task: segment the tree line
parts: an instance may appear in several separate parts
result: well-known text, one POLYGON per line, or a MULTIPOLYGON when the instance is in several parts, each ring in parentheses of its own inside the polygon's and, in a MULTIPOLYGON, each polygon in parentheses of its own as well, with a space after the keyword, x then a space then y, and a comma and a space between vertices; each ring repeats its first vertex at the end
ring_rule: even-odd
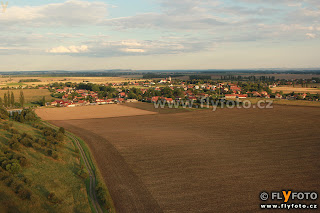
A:
POLYGON ((3 100, 0 96, 0 106, 7 108, 20 107, 24 107, 25 103, 25 99, 23 91, 20 91, 19 100, 19 102, 17 102, 15 101, 15 97, 13 92, 7 91, 4 95, 3 100))

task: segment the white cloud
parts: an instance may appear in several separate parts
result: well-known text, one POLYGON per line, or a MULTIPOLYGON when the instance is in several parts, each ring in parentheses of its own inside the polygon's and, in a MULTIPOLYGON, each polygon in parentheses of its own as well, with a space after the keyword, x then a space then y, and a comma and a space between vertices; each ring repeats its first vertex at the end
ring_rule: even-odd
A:
POLYGON ((52 53, 80 53, 87 52, 88 50, 88 46, 84 45, 80 45, 82 46, 68 46, 70 47, 61 46, 53 48, 50 49, 45 52, 52 53))
POLYGON ((131 16, 114 18, 107 17, 107 9, 112 7, 103 2, 74 0, 68 0, 61 3, 51 3, 46 5, 17 7, 10 5, 5 14, 0 14, 0 44, 2 48, 0 54, 6 54, 10 47, 11 52, 18 51, 31 54, 42 52, 47 48, 47 53, 93 56, 93 57, 165 54, 177 54, 212 50, 212 48, 216 43, 269 41, 274 42, 300 40, 316 37, 320 28, 319 22, 320 12, 314 6, 319 5, 319 0, 230 0, 228 4, 221 0, 156 0, 160 5, 160 10, 151 12, 137 13, 131 16), (118 35, 122 40, 114 39, 118 35), (112 34, 113 38, 105 33, 112 34), (46 30, 52 29, 51 33, 46 30), (19 29, 19 33, 14 31, 19 29), (72 44, 77 46, 68 46, 72 44))
POLYGON ((125 52, 132 53, 143 53, 146 51, 142 49, 131 49, 127 48, 122 50, 125 52))
POLYGON ((312 39, 316 38, 316 34, 312 33, 306 33, 307 38, 312 39))
POLYGON ((63 25, 70 26, 75 26, 92 24, 96 24, 104 20, 107 14, 107 4, 100 2, 92 2, 76 0, 69 0, 62 3, 53 3, 44 5, 36 6, 28 6, 20 7, 14 6, 8 7, 6 13, 0 15, 0 24, 15 25, 31 26, 34 27, 45 26, 45 27, 54 25, 59 26, 63 25))

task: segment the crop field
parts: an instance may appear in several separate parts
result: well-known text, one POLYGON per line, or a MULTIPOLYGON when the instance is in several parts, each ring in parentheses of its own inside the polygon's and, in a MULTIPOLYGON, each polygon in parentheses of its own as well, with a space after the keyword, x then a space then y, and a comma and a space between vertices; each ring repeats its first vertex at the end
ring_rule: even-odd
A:
POLYGON ((96 160, 114 201, 117 212, 258 212, 260 203, 259 196, 261 191, 279 191, 286 189, 309 191, 319 190, 320 178, 320 157, 319 153, 320 143, 319 127, 320 111, 317 107, 285 106, 275 105, 273 109, 219 109, 214 112, 206 110, 177 113, 159 113, 149 115, 72 120, 50 121, 55 125, 64 127, 79 136, 87 142, 96 160))
POLYGON ((34 77, 30 76, 32 77, 11 77, 11 79, 7 78, 0 78, 0 87, 7 87, 5 86, 13 87, 24 86, 28 85, 32 86, 39 85, 44 85, 56 82, 60 82, 64 83, 69 82, 80 83, 84 82, 97 83, 99 84, 104 83, 116 83, 128 81, 133 80, 137 80, 137 81, 141 80, 141 77, 137 76, 112 77, 34 77), (39 82, 27 82, 19 83, 20 80, 26 80, 28 79, 36 79, 41 81, 39 82))
POLYGON ((153 114, 157 113, 144 110, 128 107, 121 105, 117 105, 111 104, 113 105, 102 105, 90 106, 76 107, 46 108, 41 108, 36 110, 37 115, 41 117, 44 120, 65 120, 82 119, 105 118, 125 116, 131 116, 142 115, 153 114))
POLYGON ((320 89, 318 88, 307 88, 297 87, 288 86, 284 87, 279 87, 271 88, 272 92, 279 92, 281 91, 286 94, 294 92, 297 93, 306 93, 315 94, 320 93, 320 89))
MULTIPOLYGON (((46 99, 46 100, 50 101, 52 98, 50 95, 50 94, 49 90, 45 89, 25 89, 21 90, 23 91, 26 103, 31 103, 29 102, 37 101, 41 100, 44 95, 46 99)), ((19 102, 20 90, 10 90, 10 95, 12 91, 13 92, 15 97, 15 101, 18 102, 19 102)), ((7 91, 9 90, 0 90, 0 97, 3 98, 5 93, 9 92, 7 91)))

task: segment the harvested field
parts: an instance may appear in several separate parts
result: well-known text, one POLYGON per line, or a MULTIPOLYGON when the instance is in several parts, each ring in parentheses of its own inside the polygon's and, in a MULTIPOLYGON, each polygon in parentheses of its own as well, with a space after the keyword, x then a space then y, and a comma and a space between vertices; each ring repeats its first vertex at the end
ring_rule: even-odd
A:
MULTIPOLYGON (((43 96, 47 99, 45 100, 51 100, 52 98, 50 95, 50 94, 49 90, 45 89, 24 89, 21 91, 23 91, 26 103, 29 103, 33 101, 37 101, 41 100, 43 96)), ((16 89, 14 90, 10 90, 10 93, 13 92, 15 97, 15 101, 18 102, 19 102, 20 92, 21 90, 16 90, 16 89)), ((0 90, 0 97, 3 98, 5 93, 9 92, 7 91, 9 90, 0 90)))
POLYGON ((150 114, 154 114, 156 113, 144 110, 129 107, 121 105, 117 105, 111 104, 113 105, 103 105, 89 106, 77 107, 45 108, 41 108, 36 110, 36 114, 44 120, 65 120, 82 119, 105 118, 117 117, 128 116, 145 115, 150 114))
POLYGON ((315 94, 320 93, 320 89, 318 88, 309 88, 293 87, 274 87, 276 88, 271 88, 272 92, 279 92, 281 91, 286 94, 294 92, 297 93, 306 93, 315 94))
POLYGON ((187 108, 167 108, 169 107, 163 108, 155 108, 153 103, 139 102, 135 102, 137 103, 125 103, 125 106, 131 107, 143 110, 145 110, 162 114, 180 113, 184 112, 188 112, 192 110, 193 109, 187 108))
POLYGON ((51 121, 55 125, 62 126, 83 138, 90 147, 108 187, 118 212, 259 212, 259 195, 261 191, 279 191, 285 189, 311 191, 319 191, 320 181, 320 141, 319 128, 320 112, 319 108, 310 107, 281 106, 277 105, 272 109, 219 109, 215 112, 204 110, 173 114, 160 114, 112 118, 51 121))
POLYGON ((20 80, 33 79, 37 79, 41 81, 39 82, 24 82, 20 85, 44 85, 56 82, 63 82, 61 83, 72 82, 78 83, 87 82, 100 84, 103 83, 118 83, 132 80, 132 79, 136 81, 141 81, 141 77, 137 76, 133 76, 127 75, 129 76, 119 77, 31 77, 11 77, 11 79, 7 78, 0 78, 0 87, 7 87, 5 86, 14 87, 19 86, 19 82, 20 80))

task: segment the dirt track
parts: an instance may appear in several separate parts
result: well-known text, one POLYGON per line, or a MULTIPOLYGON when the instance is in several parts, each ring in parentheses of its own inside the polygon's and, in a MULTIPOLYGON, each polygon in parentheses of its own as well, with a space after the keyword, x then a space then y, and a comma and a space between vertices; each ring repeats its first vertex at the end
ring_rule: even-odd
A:
POLYGON ((320 157, 319 153, 320 143, 319 127, 320 113, 319 108, 301 107, 275 106, 275 109, 225 109, 214 112, 202 111, 174 114, 161 114, 126 117, 82 120, 53 121, 54 125, 63 126, 81 137, 89 144, 108 186, 118 212, 255 212, 259 210, 259 192, 264 191, 270 191, 286 189, 319 191, 320 181, 320 157))

